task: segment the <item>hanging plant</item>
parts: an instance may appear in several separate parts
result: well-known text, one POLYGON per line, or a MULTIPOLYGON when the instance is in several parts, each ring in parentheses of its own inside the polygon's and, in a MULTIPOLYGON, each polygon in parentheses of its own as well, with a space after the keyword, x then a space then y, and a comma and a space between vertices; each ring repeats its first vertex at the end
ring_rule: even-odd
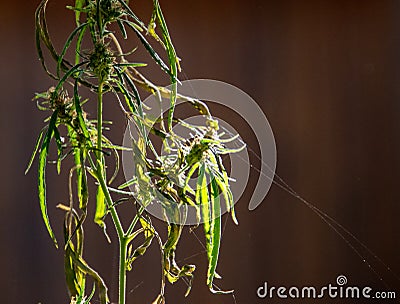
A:
POLYGON ((221 238, 221 204, 225 204, 236 223, 229 177, 221 156, 241 150, 228 149, 225 143, 236 140, 236 136, 228 137, 219 130, 218 121, 212 116, 205 102, 180 95, 178 91, 179 59, 174 48, 159 2, 154 0, 152 14, 148 26, 140 20, 126 0, 75 0, 75 6, 66 7, 74 12, 76 25, 60 50, 56 50, 49 33, 46 17, 46 8, 49 0, 42 0, 36 11, 36 43, 38 56, 44 69, 54 82, 54 86, 35 96, 38 109, 49 113, 45 126, 40 133, 27 170, 38 157, 38 193, 40 209, 46 228, 56 247, 60 247, 47 212, 48 204, 46 197, 46 170, 49 159, 50 145, 54 142, 57 150, 56 167, 59 174, 64 160, 69 157, 73 157, 73 165, 69 172, 69 204, 59 204, 58 208, 66 212, 63 227, 64 237, 65 275, 71 303, 89 303, 96 292, 101 304, 110 303, 107 284, 84 257, 84 229, 90 207, 95 208, 94 222, 102 229, 108 239, 105 219, 110 216, 117 235, 119 247, 119 304, 125 304, 126 292, 126 275, 138 258, 145 254, 148 247, 156 240, 162 256, 161 290, 153 303, 165 303, 164 288, 166 281, 173 283, 183 278, 189 282, 186 295, 190 292, 195 265, 179 265, 175 260, 175 251, 185 225, 186 207, 195 208, 198 223, 203 223, 208 261, 206 283, 212 293, 227 293, 214 288, 213 281, 218 275, 216 271, 221 238), (116 107, 120 109, 128 122, 136 126, 138 136, 132 138, 132 147, 125 147, 114 143, 104 135, 103 100, 105 95, 112 95, 116 107), (136 59, 130 60, 134 51, 124 52, 121 40, 131 39, 144 48, 163 73, 167 73, 170 83, 169 89, 160 86, 145 77, 141 71, 147 65, 136 59), (177 99, 182 99, 205 117, 204 125, 182 124, 193 134, 188 139, 174 133, 173 126, 182 121, 173 114, 177 99), (114 185, 120 166, 120 151, 131 151, 135 169, 133 176, 124 185, 114 185), (149 93, 161 98, 169 98, 167 113, 156 119, 149 114, 149 108, 142 99, 142 93, 149 93), (155 202, 161 206, 168 231, 167 240, 162 240, 145 207, 155 202), (129 201, 136 212, 128 227, 123 227, 118 209, 119 205, 129 201), (147 134, 163 140, 168 145, 167 154, 159 155, 154 143, 155 139, 147 134), (86 282, 89 277, 95 283, 91 294, 87 295, 86 282), (97 103, 97 113, 88 113, 86 108, 89 103, 97 103), (80 91, 86 87, 93 95, 87 99, 83 98, 80 91), (133 247, 133 240, 140 235, 144 236, 143 243, 133 247), (89 183, 93 183, 98 187, 95 195, 89 194, 89 183), (54 71, 49 70, 46 57, 50 57, 55 63, 54 71), (115 162, 115 172, 108 172, 110 158, 115 162), (160 55, 156 50, 157 43, 164 52, 160 55), (194 186, 189 181, 197 175, 197 181, 194 186), (74 55, 72 59, 66 55, 72 49, 74 55))

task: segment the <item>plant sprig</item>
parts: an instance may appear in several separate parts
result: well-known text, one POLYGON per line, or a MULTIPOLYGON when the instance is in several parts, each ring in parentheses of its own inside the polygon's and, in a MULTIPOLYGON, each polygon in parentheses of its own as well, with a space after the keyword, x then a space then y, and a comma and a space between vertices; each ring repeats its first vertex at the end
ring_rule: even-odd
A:
POLYGON ((50 113, 45 126, 39 134, 27 171, 37 155, 39 160, 38 171, 38 191, 41 214, 49 234, 57 248, 58 244, 47 213, 46 186, 46 172, 51 142, 55 141, 57 150, 57 170, 60 174, 62 161, 72 154, 74 165, 71 170, 69 182, 70 200, 69 206, 57 205, 65 211, 64 232, 65 272, 71 303, 89 303, 95 293, 95 287, 101 304, 109 303, 106 283, 96 271, 83 259, 84 236, 83 229, 92 200, 89 196, 89 176, 93 177, 97 186, 94 221, 101 227, 107 237, 105 219, 110 215, 117 233, 120 252, 119 263, 119 304, 125 304, 126 292, 126 274, 139 257, 143 256, 156 238, 162 257, 162 272, 160 292, 153 303, 165 303, 164 288, 167 279, 171 284, 183 278, 189 282, 186 296, 190 291, 196 265, 179 265, 175 260, 175 254, 186 220, 188 206, 195 207, 199 222, 204 222, 208 267, 206 283, 213 293, 225 293, 214 288, 213 279, 219 277, 216 271, 221 239, 221 197, 225 201, 226 209, 230 211, 234 222, 237 223, 228 174, 222 162, 222 155, 237 152, 226 147, 225 143, 236 139, 236 137, 225 139, 218 130, 218 123, 204 102, 178 94, 179 59, 175 50, 158 0, 153 0, 153 11, 148 25, 141 21, 125 0, 75 0, 75 6, 68 6, 75 14, 74 22, 76 26, 67 38, 61 51, 57 51, 50 37, 46 17, 46 8, 49 0, 42 0, 37 9, 35 15, 37 53, 44 70, 55 82, 53 87, 35 97, 39 109, 50 113), (126 118, 139 130, 137 139, 132 137, 132 148, 117 145, 104 135, 103 98, 106 94, 112 94, 126 118), (132 32, 141 46, 147 51, 151 58, 169 77, 171 86, 167 89, 151 82, 139 70, 147 65, 139 61, 130 61, 123 51, 115 31, 119 31, 125 40, 132 32), (167 120, 161 115, 156 121, 149 115, 147 106, 143 104, 139 90, 148 92, 159 98, 170 98, 167 120), (119 187, 112 187, 112 183, 119 171, 120 152, 131 148, 136 171, 131 179, 119 187), (186 124, 173 114, 178 98, 189 104, 206 117, 205 125, 198 126, 186 124), (164 213, 168 231, 167 239, 163 241, 145 210, 146 206, 153 202, 159 203, 164 213), (120 220, 117 208, 119 204, 133 200, 137 211, 128 228, 124 228, 120 220), (89 120, 85 105, 93 100, 80 97, 80 89, 87 87, 97 98, 96 121, 89 120), (167 155, 159 156, 149 133, 161 138, 170 148, 167 155), (181 123, 195 135, 185 139, 173 132, 173 123, 181 123), (115 171, 107 182, 108 155, 114 155, 115 171), (93 291, 87 297, 85 288, 87 276, 95 282, 93 291), (48 68, 45 50, 56 65, 54 73, 48 68), (132 242, 139 234, 144 236, 144 242, 135 248, 132 242), (156 51, 153 44, 160 44, 166 53, 162 56, 156 51), (194 187, 188 182, 197 172, 198 178, 197 183, 194 187), (73 60, 68 60, 68 50, 74 50, 73 60), (73 191, 77 196, 79 205, 75 206, 73 191), (89 46, 89 50, 83 50, 82 45, 89 46), (66 130, 65 139, 60 135, 66 130), (156 30, 156 24, 160 30, 160 36, 156 30), (136 190, 122 190, 128 187, 136 190), (117 193, 119 198, 112 198, 117 193))

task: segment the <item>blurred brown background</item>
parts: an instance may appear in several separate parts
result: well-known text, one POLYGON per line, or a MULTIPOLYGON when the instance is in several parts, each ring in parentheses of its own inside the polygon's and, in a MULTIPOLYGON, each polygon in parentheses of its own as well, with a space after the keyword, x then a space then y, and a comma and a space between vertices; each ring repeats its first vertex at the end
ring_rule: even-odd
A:
MULTIPOLYGON (((357 255, 345 241, 309 209, 289 194, 274 186, 261 206, 251 213, 246 208, 253 188, 251 184, 237 206, 240 224, 237 228, 229 220, 224 232, 219 269, 224 278, 217 284, 223 289, 235 289, 235 296, 212 296, 205 286, 205 254, 185 260, 199 265, 192 292, 188 298, 183 297, 185 287, 182 282, 167 288, 167 303, 343 303, 339 300, 262 300, 256 298, 256 290, 265 280, 271 285, 323 286, 334 282, 339 274, 346 274, 350 285, 370 286, 377 290, 394 290, 400 295, 400 283, 395 274, 400 274, 399 203, 400 157, 400 98, 400 1, 254 1, 195 1, 171 0, 161 2, 176 48, 182 60, 183 78, 205 78, 222 80, 237 86, 252 96, 266 113, 276 138, 278 159, 277 173, 305 198, 326 212, 351 231, 391 268, 392 273, 360 248, 363 258, 357 255), (362 261, 364 257, 371 262, 371 267, 362 261)), ((68 303, 64 284, 62 251, 54 249, 41 220, 37 199, 35 169, 25 176, 24 171, 44 117, 30 100, 35 92, 46 90, 51 84, 42 70, 35 52, 34 41, 34 10, 39 1, 1 1, 0 11, 1 23, 1 92, 0 113, 2 170, 1 174, 0 287, 1 303, 68 303)), ((147 257, 137 262, 133 272, 128 274, 128 303, 150 303, 156 296, 159 284, 159 259, 155 244, 147 257)), ((116 244, 108 245, 101 232, 95 227, 88 230, 86 258, 110 283, 110 288, 116 289, 116 244)), ((64 177, 57 177, 50 166, 49 210, 57 236, 61 238, 63 213, 55 209, 56 204, 66 200, 66 183, 64 177)), ((51 0, 49 6, 51 34, 60 36, 58 47, 66 37, 74 16, 62 8, 67 2, 51 0)), ((186 245, 179 247, 178 258, 182 260, 203 250, 195 237, 187 233, 185 237, 186 245)), ((148 20, 148 3, 133 1, 143 19, 148 20)), ((248 143, 257 152, 257 145, 247 129, 248 143)), ((112 301, 116 302, 116 293, 111 292, 112 301)), ((371 300, 367 303, 391 303, 371 300)), ((257 167, 257 158, 250 157, 257 167)), ((258 175, 254 170, 252 183, 258 175)))

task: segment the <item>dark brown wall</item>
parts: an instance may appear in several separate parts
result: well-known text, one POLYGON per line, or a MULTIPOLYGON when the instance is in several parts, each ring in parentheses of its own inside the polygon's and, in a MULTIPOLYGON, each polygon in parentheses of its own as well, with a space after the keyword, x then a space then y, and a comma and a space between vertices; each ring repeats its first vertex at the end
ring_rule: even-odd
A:
MULTIPOLYGON (((352 285, 369 285, 377 290, 392 289, 400 293, 400 282, 394 278, 393 273, 400 273, 399 253, 400 249, 399 231, 400 125, 400 66, 398 58, 400 51, 400 1, 189 1, 161 1, 185 73, 182 78, 206 78, 222 80, 237 86, 252 96, 264 110, 273 129, 277 143, 278 161, 277 173, 302 196, 346 227, 392 269, 391 273, 346 235, 350 245, 300 201, 274 185, 261 207, 252 212, 246 210, 252 187, 237 204, 240 225, 236 227, 228 221, 223 238, 219 271, 225 278, 218 285, 223 288, 236 290, 236 304, 266 303, 256 298, 255 289, 265 281, 273 285, 325 285, 334 282, 338 274, 345 274, 352 285), (371 267, 362 262, 363 257, 370 261, 371 267), (360 250, 362 258, 354 251, 360 250)), ((34 11, 37 1, 14 2, 2 0, 0 8, 1 63, 0 82, 2 95, 0 105, 1 151, 1 172, 0 289, 2 303, 67 303, 62 268, 62 251, 53 248, 39 214, 34 170, 25 177, 23 173, 44 117, 30 100, 35 92, 47 89, 50 84, 41 68, 34 49, 34 11)), ((150 303, 158 289, 158 252, 154 247, 150 255, 139 262, 128 278, 129 288, 128 303, 150 303)), ((116 287, 116 246, 107 244, 99 230, 90 228, 86 256, 111 283, 111 289, 116 287)), ((181 283, 167 289, 169 303, 235 303, 232 296, 211 296, 204 285, 205 255, 187 260, 199 264, 192 294, 185 300, 183 296, 185 286, 181 283)), ((66 200, 65 179, 51 175, 51 189, 49 195, 49 209, 57 235, 61 237, 62 212, 55 210, 55 204, 66 200)), ((58 0, 49 9, 58 16, 48 18, 53 33, 66 37, 72 17, 58 0)), ((188 245, 180 247, 179 259, 183 259, 202 250, 194 236, 187 234, 188 245)), ((259 148, 250 134, 247 141, 255 151, 259 148)), ((292 301, 271 301, 267 303, 287 303, 292 301)), ((140 7, 142 1, 131 1, 140 7)))

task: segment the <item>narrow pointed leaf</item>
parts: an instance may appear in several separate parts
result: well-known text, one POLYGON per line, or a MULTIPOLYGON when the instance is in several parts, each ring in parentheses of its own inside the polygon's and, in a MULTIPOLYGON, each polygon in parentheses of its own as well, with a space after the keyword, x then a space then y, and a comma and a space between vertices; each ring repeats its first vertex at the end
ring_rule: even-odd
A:
POLYGON ((144 237, 145 239, 143 243, 135 249, 132 253, 128 255, 127 262, 127 267, 128 271, 132 270, 132 263, 139 257, 144 255, 146 251, 149 247, 150 246, 155 235, 155 230, 154 228, 149 221, 147 221, 141 217, 140 222, 142 226, 144 237))
POLYGON ((81 106, 79 98, 78 89, 78 84, 76 79, 74 86, 74 104, 77 115, 80 128, 84 135, 86 139, 90 139, 89 133, 86 125, 85 120, 83 116, 83 112, 81 106))
POLYGON ((66 53, 76 35, 77 35, 86 28, 88 24, 87 23, 83 23, 76 28, 74 30, 67 39, 64 45, 63 49, 58 58, 57 67, 57 76, 60 77, 60 72, 63 60, 66 53))
POLYGON ((105 226, 104 219, 105 216, 107 211, 107 207, 105 201, 105 197, 101 187, 99 185, 97 189, 96 200, 96 205, 95 220, 94 218, 95 223, 99 225, 100 227, 104 229, 105 226))
POLYGON ((219 193, 218 186, 213 175, 211 173, 210 177, 211 181, 210 212, 211 217, 210 220, 210 232, 209 230, 210 238, 210 245, 208 249, 209 262, 207 274, 207 285, 212 289, 213 278, 214 280, 219 254, 220 243, 221 235, 221 220, 220 218, 221 214, 219 193))
POLYGON ((27 167, 25 171, 25 173, 26 175, 29 171, 31 167, 37 153, 37 152, 39 149, 44 132, 47 129, 45 128, 41 130, 36 142, 35 145, 34 149, 27 167))
MULTIPOLYGON (((211 257, 213 250, 213 228, 212 209, 207 183, 207 179, 205 174, 206 168, 203 162, 199 170, 199 174, 197 182, 196 193, 196 202, 200 205, 200 209, 204 230, 206 242, 206 249, 208 261, 209 261, 208 272, 209 273, 211 267, 210 265, 212 257, 211 257)), ((207 273, 207 285, 209 285, 212 280, 211 276, 207 273)))
POLYGON ((75 73, 79 71, 79 68, 83 65, 87 63, 87 61, 84 61, 74 66, 65 73, 63 77, 58 83, 55 89, 55 92, 57 92, 59 91, 66 80, 75 73))
POLYGON ((218 185, 211 171, 210 173, 211 185, 211 212, 212 216, 211 220, 210 231, 212 241, 211 246, 211 252, 209 256, 209 262, 207 274, 207 284, 211 292, 217 294, 229 294, 233 292, 233 290, 226 291, 214 289, 213 284, 213 278, 221 278, 216 272, 217 263, 218 263, 219 254, 221 238, 221 208, 220 203, 219 190, 218 185))
POLYGON ((85 212, 87 207, 89 194, 87 182, 87 176, 85 168, 85 161, 84 152, 79 150, 78 154, 79 160, 79 164, 75 164, 78 166, 77 169, 77 173, 78 177, 77 180, 78 194, 79 204, 79 208, 85 212))
POLYGON ((45 137, 42 144, 41 150, 39 156, 38 181, 38 190, 39 200, 42 217, 50 236, 54 242, 55 246, 58 247, 57 241, 53 231, 50 224, 47 212, 46 191, 45 173, 47 157, 49 149, 49 145, 55 129, 56 127, 56 122, 58 114, 57 109, 52 115, 50 120, 48 129, 45 137))
POLYGON ((121 32, 123 38, 126 39, 127 39, 127 35, 125 27, 121 20, 117 20, 117 23, 121 32))
POLYGON ((119 63, 114 66, 123 67, 145 67, 148 65, 145 63, 119 63))
POLYGON ((128 5, 124 0, 118 0, 119 3, 124 7, 127 12, 127 14, 131 17, 144 29, 145 27, 144 23, 136 16, 128 5))
MULTIPOLYGON (((165 47, 167 52, 170 66, 171 85, 170 106, 168 114, 168 126, 170 130, 172 127, 172 122, 174 110, 176 102, 177 92, 177 72, 179 65, 178 59, 172 41, 164 18, 158 0, 154 0, 154 6, 156 18, 159 24, 161 29, 165 47)), ((150 33, 155 32, 153 27, 150 33)))
POLYGON ((58 78, 52 74, 47 68, 43 54, 41 43, 42 40, 44 35, 44 31, 42 23, 42 21, 46 5, 48 0, 43 0, 39 5, 35 13, 35 35, 36 47, 38 56, 43 68, 50 77, 54 79, 58 78))
POLYGON ((72 255, 74 262, 80 270, 86 274, 91 276, 96 283, 97 284, 98 292, 99 299, 101 304, 105 304, 109 303, 109 301, 107 293, 108 289, 104 281, 101 277, 94 269, 90 267, 84 259, 80 256, 72 255))
POLYGON ((153 48, 143 35, 136 27, 131 24, 133 23, 125 20, 124 22, 133 30, 145 48, 151 56, 155 61, 161 68, 164 71, 172 77, 174 77, 169 68, 164 62, 158 54, 153 48))
POLYGON ((78 64, 79 64, 81 56, 81 50, 83 38, 87 28, 87 26, 86 26, 79 32, 79 36, 78 34, 75 50, 75 65, 78 64))

